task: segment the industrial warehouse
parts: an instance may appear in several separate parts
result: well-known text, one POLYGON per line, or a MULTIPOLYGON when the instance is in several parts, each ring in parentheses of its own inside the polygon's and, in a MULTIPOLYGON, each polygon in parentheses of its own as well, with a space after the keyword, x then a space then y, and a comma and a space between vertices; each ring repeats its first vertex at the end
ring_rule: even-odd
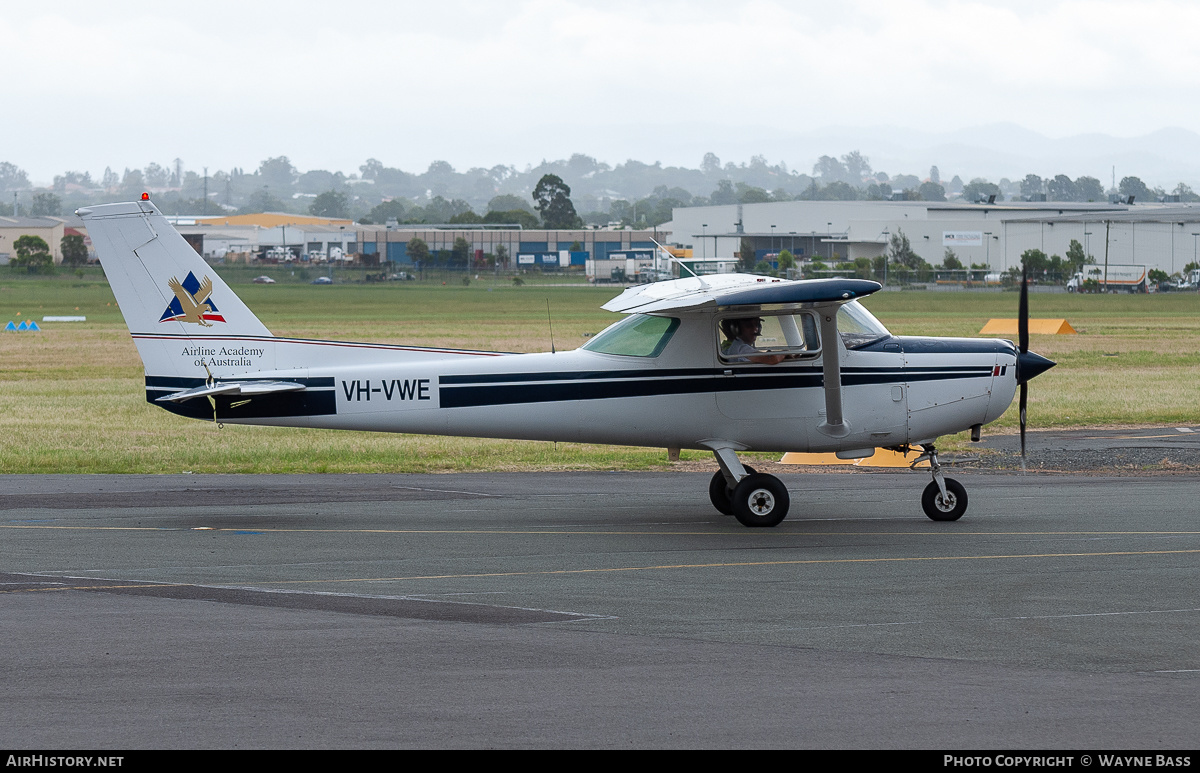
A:
POLYGON ((546 270, 573 269, 583 271, 588 260, 604 261, 651 253, 656 245, 670 241, 667 230, 589 229, 557 230, 522 229, 518 226, 478 226, 455 224, 362 225, 351 221, 268 214, 230 218, 173 218, 178 231, 208 260, 236 262, 335 261, 373 265, 389 263, 398 268, 422 268, 409 252, 409 245, 415 238, 424 242, 431 257, 427 264, 438 264, 437 255, 448 256, 462 239, 466 245, 467 259, 458 268, 490 266, 511 270, 534 269, 546 270), (273 222, 271 218, 282 218, 288 222, 273 222))
POLYGON ((675 209, 671 227, 673 243, 691 246, 696 260, 717 263, 732 260, 745 239, 754 247, 755 259, 771 262, 783 249, 792 253, 800 262, 817 260, 830 264, 884 255, 892 235, 903 234, 911 242, 912 250, 931 264, 941 265, 946 250, 951 248, 964 265, 986 265, 996 273, 1020 266, 1023 252, 1035 248, 1049 255, 1065 255, 1073 239, 1098 263, 1140 264, 1172 275, 1197 259, 1200 236, 1200 207, 1167 202, 1154 204, 1042 202, 968 203, 869 201, 834 202, 792 201, 675 209))

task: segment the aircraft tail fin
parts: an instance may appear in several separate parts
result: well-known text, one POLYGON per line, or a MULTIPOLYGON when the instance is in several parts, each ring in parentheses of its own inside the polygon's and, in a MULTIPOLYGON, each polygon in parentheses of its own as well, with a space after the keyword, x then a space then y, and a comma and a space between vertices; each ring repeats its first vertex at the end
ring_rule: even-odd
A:
MULTIPOLYGON (((90 206, 76 211, 83 220, 149 376, 177 376, 194 377, 205 374, 201 354, 189 355, 189 351, 239 350, 251 342, 266 356, 273 335, 243 302, 148 200, 90 206)), ((273 368, 272 357, 257 357, 252 371, 273 368)))

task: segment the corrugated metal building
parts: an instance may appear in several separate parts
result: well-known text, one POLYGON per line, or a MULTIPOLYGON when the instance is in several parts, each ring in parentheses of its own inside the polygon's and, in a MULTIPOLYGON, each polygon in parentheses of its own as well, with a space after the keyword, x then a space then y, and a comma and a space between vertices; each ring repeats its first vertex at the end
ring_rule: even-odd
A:
POLYGON ((529 230, 514 228, 476 227, 465 228, 460 225, 404 225, 391 227, 356 225, 356 240, 363 255, 402 264, 412 264, 407 245, 414 238, 420 238, 427 244, 431 253, 452 250, 456 240, 463 237, 471 246, 471 252, 477 256, 496 253, 496 247, 503 246, 511 267, 559 265, 563 251, 569 253, 570 264, 582 266, 588 258, 605 259, 611 254, 633 249, 653 249, 655 241, 663 243, 671 234, 662 230, 529 230), (577 241, 581 249, 570 249, 577 241))
POLYGON ((1019 265, 1022 252, 1037 248, 1050 255, 1064 256, 1072 239, 1080 242, 1086 253, 1103 262, 1107 245, 1109 262, 1141 264, 1173 274, 1200 257, 1200 206, 1175 203, 1135 204, 1048 202, 1013 202, 977 204, 935 202, 793 201, 674 209, 672 241, 693 247, 696 258, 732 260, 745 238, 752 242, 757 259, 767 259, 786 248, 801 260, 835 261, 883 255, 892 234, 906 234, 914 251, 932 265, 941 265, 946 249, 952 247, 962 264, 988 264, 995 272, 1019 265))

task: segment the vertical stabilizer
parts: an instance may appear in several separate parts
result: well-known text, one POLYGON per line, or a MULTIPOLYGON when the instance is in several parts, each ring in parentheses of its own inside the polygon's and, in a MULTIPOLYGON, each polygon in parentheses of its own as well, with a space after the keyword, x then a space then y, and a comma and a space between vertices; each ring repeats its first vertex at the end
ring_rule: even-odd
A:
MULTIPOLYGON (((147 375, 192 377, 206 373, 195 357, 180 355, 190 347, 202 346, 206 350, 224 347, 233 348, 238 340, 270 338, 272 334, 147 199, 143 201, 92 206, 76 211, 84 222, 126 322, 141 355, 147 375)), ((253 370, 274 368, 274 347, 268 345, 258 360, 253 370)))

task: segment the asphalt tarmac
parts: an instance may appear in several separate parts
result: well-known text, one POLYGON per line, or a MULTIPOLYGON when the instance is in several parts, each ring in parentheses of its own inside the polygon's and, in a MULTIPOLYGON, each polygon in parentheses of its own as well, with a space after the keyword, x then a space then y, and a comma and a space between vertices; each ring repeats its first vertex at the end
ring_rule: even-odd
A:
MULTIPOLYGON (((1101 429, 1093 428, 1074 430, 1034 430, 1027 433, 1027 467, 1036 470, 1114 472, 1124 475, 1146 472, 1200 471, 1200 426, 1187 425, 1171 427, 1126 427, 1101 429)), ((978 445, 973 445, 978 461, 973 464, 982 469, 1016 470, 1021 467, 1019 434, 985 433, 978 445)))
POLYGON ((1196 517, 1200 474, 1141 477, 955 472, 971 497, 967 515, 955 524, 928 521, 918 505, 927 472, 784 473, 793 500, 790 517, 777 528, 750 530, 711 509, 704 473, 556 473, 304 476, 0 476, 0 747, 26 749, 482 747, 662 748, 1192 749, 1200 707, 1200 525, 1196 517))

